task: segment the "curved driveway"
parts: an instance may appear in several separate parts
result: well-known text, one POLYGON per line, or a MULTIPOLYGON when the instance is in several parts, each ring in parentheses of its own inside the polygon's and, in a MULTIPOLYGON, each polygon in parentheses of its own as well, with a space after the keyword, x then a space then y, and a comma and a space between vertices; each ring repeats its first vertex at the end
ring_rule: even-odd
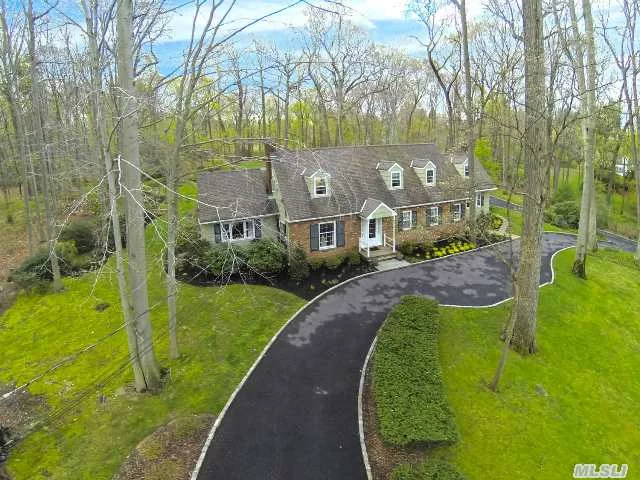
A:
MULTIPOLYGON (((444 304, 466 306, 484 306, 494 304, 511 296, 511 287, 507 268, 503 260, 510 255, 508 242, 496 246, 394 270, 379 272, 342 284, 309 304, 296 315, 275 340, 230 404, 210 443, 197 478, 224 480, 363 480, 367 478, 361 451, 358 427, 358 392, 362 366, 373 339, 389 310, 405 295, 417 294, 432 297, 444 304)), ((559 250, 574 245, 575 236, 547 232, 544 237, 541 283, 552 281, 551 256, 559 250)), ((518 250, 519 242, 513 241, 514 250, 518 250)))

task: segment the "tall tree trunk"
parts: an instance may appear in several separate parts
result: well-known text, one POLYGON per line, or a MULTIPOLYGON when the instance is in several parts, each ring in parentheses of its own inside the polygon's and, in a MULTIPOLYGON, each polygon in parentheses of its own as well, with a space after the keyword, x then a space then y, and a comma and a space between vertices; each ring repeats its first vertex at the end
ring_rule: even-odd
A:
POLYGON ((576 254, 573 266, 573 273, 582 278, 586 278, 586 268, 587 252, 589 248, 589 229, 592 222, 591 215, 595 215, 595 208, 592 213, 594 182, 594 172, 593 165, 595 153, 595 74, 596 62, 593 23, 590 0, 582 0, 585 26, 585 41, 587 49, 587 61, 585 67, 577 24, 577 17, 575 10, 574 0, 570 0, 569 5, 571 13, 578 68, 578 79, 584 88, 580 88, 582 94, 580 103, 586 106, 582 110, 585 117, 583 121, 584 149, 584 172, 579 225, 576 247, 576 254), (584 78, 581 82, 580 77, 584 78))
POLYGON ((475 242, 476 204, 476 186, 475 163, 474 153, 475 147, 475 131, 472 79, 470 61, 466 7, 466 0, 460 0, 459 8, 461 17, 462 31, 463 54, 465 78, 465 89, 466 111, 468 143, 467 148, 467 156, 470 186, 469 194, 471 198, 470 207, 471 239, 475 242))
POLYGON ((137 391, 143 391, 146 387, 144 375, 140 364, 135 322, 132 315, 132 308, 125 273, 124 256, 117 201, 117 189, 115 183, 113 164, 108 142, 106 118, 103 112, 103 90, 101 70, 101 59, 98 46, 97 33, 98 19, 97 0, 82 1, 82 7, 84 11, 86 22, 87 41, 91 58, 90 68, 92 89, 91 100, 93 127, 96 138, 96 156, 103 161, 107 177, 108 189, 108 199, 110 218, 114 240, 116 265, 120 301, 128 344, 129 356, 134 375, 134 384, 137 391))
POLYGON ((14 63, 14 58, 18 57, 14 49, 15 48, 7 19, 6 3, 0 0, 0 31, 2 42, 0 50, 1 60, 3 64, 4 80, 3 78, 5 97, 10 107, 10 114, 16 139, 16 152, 20 157, 18 163, 21 168, 19 169, 21 184, 20 184, 23 201, 24 222, 26 227, 28 252, 30 256, 35 251, 35 244, 31 211, 31 198, 29 184, 29 168, 27 162, 28 152, 24 130, 24 125, 19 96, 20 92, 18 82, 18 75, 9 72, 17 72, 17 67, 14 63))
POLYGON ((513 337, 509 340, 512 348, 524 355, 534 353, 536 349, 537 312, 541 261, 541 253, 543 218, 548 174, 548 140, 546 136, 545 116, 546 112, 545 97, 545 67, 543 41, 543 21, 541 0, 523 0, 525 57, 525 132, 523 146, 525 150, 524 160, 525 192, 523 215, 523 229, 514 297, 510 320, 513 324, 513 337))
POLYGON ((140 365, 143 373, 146 387, 149 391, 158 391, 161 387, 160 369, 155 355, 149 311, 146 270, 145 229, 140 167, 138 129, 138 103, 134 83, 133 60, 133 34, 132 30, 133 12, 132 0, 117 0, 117 58, 118 82, 121 103, 120 107, 121 115, 119 133, 120 150, 125 161, 123 167, 123 184, 126 197, 127 244, 129 263, 129 279, 131 286, 132 313, 138 341, 140 365))
POLYGON ((27 19, 29 35, 28 42, 28 47, 30 62, 31 88, 30 90, 33 115, 33 125, 39 150, 42 189, 44 198, 45 222, 44 232, 47 243, 53 278, 53 291, 58 292, 62 290, 63 286, 58 259, 56 252, 55 217, 55 204, 52 192, 50 164, 48 160, 48 150, 45 132, 45 107, 42 100, 41 81, 39 77, 39 62, 36 56, 35 19, 33 13, 33 5, 31 0, 27 3, 27 19))

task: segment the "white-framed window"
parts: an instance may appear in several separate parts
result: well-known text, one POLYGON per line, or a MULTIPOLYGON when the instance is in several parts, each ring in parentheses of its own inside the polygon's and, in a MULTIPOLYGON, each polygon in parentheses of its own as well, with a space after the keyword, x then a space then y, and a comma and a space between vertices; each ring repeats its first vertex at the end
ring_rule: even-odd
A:
POLYGON ((477 192, 476 195, 476 206, 478 207, 482 207, 484 204, 484 196, 482 192, 477 192))
POLYGON ((467 177, 469 176, 469 167, 468 162, 464 164, 464 176, 467 177))
POLYGON ((336 223, 334 222, 319 223, 319 249, 321 250, 328 249, 336 247, 336 223))
POLYGON ((223 241, 232 241, 250 240, 255 238, 255 226, 253 220, 245 220, 247 221, 227 222, 221 224, 221 235, 223 241))
POLYGON ((460 221, 462 216, 462 204, 460 203, 456 203, 454 204, 453 205, 453 213, 452 218, 453 216, 453 221, 456 222, 460 221))
POLYGON ((430 168, 426 170, 426 184, 429 185, 434 185, 436 182, 436 174, 435 169, 430 168))
POLYGON ((323 175, 314 177, 314 196, 319 197, 328 196, 329 192, 328 177, 323 175))
POLYGON ((411 210, 406 210, 401 212, 402 218, 402 230, 409 230, 414 227, 413 222, 413 215, 411 210))
POLYGON ((401 189, 402 187, 402 172, 397 170, 393 171, 392 170, 390 174, 391 182, 391 188, 394 189, 401 189))
POLYGON ((429 226, 432 226, 439 225, 440 221, 439 214, 439 208, 440 207, 437 206, 433 207, 429 207, 428 212, 428 220, 429 226))

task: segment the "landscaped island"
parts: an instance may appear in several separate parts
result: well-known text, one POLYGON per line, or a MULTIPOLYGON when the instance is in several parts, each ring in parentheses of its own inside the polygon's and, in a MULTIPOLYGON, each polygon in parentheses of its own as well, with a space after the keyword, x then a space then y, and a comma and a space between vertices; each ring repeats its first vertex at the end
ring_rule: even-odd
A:
MULTIPOLYGON (((497 307, 477 309, 440 308, 438 352, 429 354, 420 348, 433 345, 433 329, 424 327, 411 330, 419 339, 406 336, 407 322, 397 322, 399 314, 406 316, 408 306, 426 323, 432 319, 424 314, 425 304, 415 301, 405 302, 392 313, 381 333, 373 369, 388 370, 393 359, 405 358, 409 370, 418 352, 429 358, 439 358, 445 397, 454 417, 440 416, 456 424, 457 440, 448 433, 439 447, 416 451, 410 448, 403 457, 414 464, 398 466, 391 479, 458 478, 453 468, 441 466, 445 460, 469 480, 496 479, 571 478, 575 463, 627 463, 630 475, 640 470, 638 447, 640 443, 640 386, 637 381, 640 359, 638 352, 640 333, 640 271, 634 265, 631 255, 605 250, 590 259, 591 274, 588 283, 569 274, 574 250, 559 253, 555 260, 556 282, 541 290, 539 317, 539 351, 535 356, 524 358, 514 353, 510 354, 499 392, 494 394, 487 387, 497 366, 501 345, 499 334, 508 316, 509 303, 497 307), (430 476, 435 461, 440 477, 430 476), (405 331, 405 336, 393 329, 397 327, 405 331)), ((414 414, 411 418, 395 417, 395 426, 386 425, 397 413, 387 402, 378 413, 382 438, 387 441, 386 448, 409 443, 398 439, 426 440, 418 434, 433 434, 433 414, 448 411, 442 404, 443 397, 433 387, 434 367, 423 362, 412 373, 411 383, 420 381, 431 389, 412 396, 420 405, 407 404, 407 376, 397 375, 393 384, 373 381, 373 397, 393 398, 394 394, 403 403, 395 405, 400 412, 414 414)), ((399 459, 397 448, 391 453, 399 459)))

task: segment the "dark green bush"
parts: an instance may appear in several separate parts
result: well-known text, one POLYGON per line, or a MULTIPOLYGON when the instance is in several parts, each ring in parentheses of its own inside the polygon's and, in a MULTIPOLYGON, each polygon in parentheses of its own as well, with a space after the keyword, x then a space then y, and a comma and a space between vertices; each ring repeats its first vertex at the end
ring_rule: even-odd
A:
POLYGON ((186 225, 178 234, 176 245, 176 276, 181 279, 192 282, 209 282, 228 277, 242 272, 251 273, 247 260, 247 248, 230 244, 212 244, 207 240, 200 237, 200 231, 198 225, 186 225))
POLYGON ((97 239, 95 233, 97 229, 95 222, 88 219, 81 219, 77 220, 74 220, 65 225, 60 234, 59 240, 64 242, 69 241, 74 241, 78 254, 83 254, 88 253, 95 249, 97 245, 97 239))
POLYGON ((570 201, 576 201, 576 195, 573 189, 569 183, 560 183, 557 192, 553 195, 552 200, 552 204, 560 203, 570 201))
POLYGON ((294 243, 290 248, 289 255, 288 276, 295 281, 299 281, 303 280, 309 276, 310 270, 309 264, 305 250, 298 244, 294 243))
POLYGON ((413 255, 416 249, 416 244, 413 242, 407 241, 399 245, 398 250, 404 255, 409 256, 413 255))
POLYGON ((360 254, 358 249, 353 249, 348 255, 347 260, 349 264, 349 265, 356 266, 361 264, 362 260, 362 258, 360 254))
POLYGON ((373 384, 380 436, 385 442, 399 446, 445 444, 454 442, 458 437, 453 414, 446 399, 439 360, 438 342, 439 330, 439 314, 437 302, 421 297, 407 296, 391 311, 380 330, 373 365, 373 384))
POLYGON ((287 257, 284 245, 269 239, 260 239, 251 242, 246 248, 245 252, 246 256, 246 260, 249 269, 254 269, 261 273, 268 273, 273 274, 282 272, 286 267, 287 257))
POLYGON ((477 216, 475 223, 475 233, 476 237, 481 238, 486 238, 489 236, 489 232, 492 228, 492 224, 493 222, 491 213, 482 213, 477 216))
MULTIPOLYGON (((24 260, 20 266, 11 273, 9 280, 16 283, 22 288, 29 289, 46 287, 48 283, 53 280, 53 276, 50 258, 48 249, 42 248, 33 255, 24 260)), ((79 255, 73 241, 66 242, 58 242, 55 249, 61 273, 64 276, 69 276, 77 273, 90 267, 90 261, 88 257, 79 255)))
POLYGON ((324 265, 327 269, 332 270, 336 270, 346 262, 348 257, 347 256, 339 255, 334 255, 336 256, 331 256, 326 258, 324 262, 324 265))
POLYGON ((450 464, 442 460, 435 459, 433 460, 427 460, 419 464, 415 465, 404 464, 395 469, 391 475, 391 480, 465 480, 465 477, 450 464))
POLYGON ((572 201, 567 201, 554 204, 545 211, 545 221, 562 228, 578 228, 578 226, 580 215, 580 211, 576 202, 572 201))

